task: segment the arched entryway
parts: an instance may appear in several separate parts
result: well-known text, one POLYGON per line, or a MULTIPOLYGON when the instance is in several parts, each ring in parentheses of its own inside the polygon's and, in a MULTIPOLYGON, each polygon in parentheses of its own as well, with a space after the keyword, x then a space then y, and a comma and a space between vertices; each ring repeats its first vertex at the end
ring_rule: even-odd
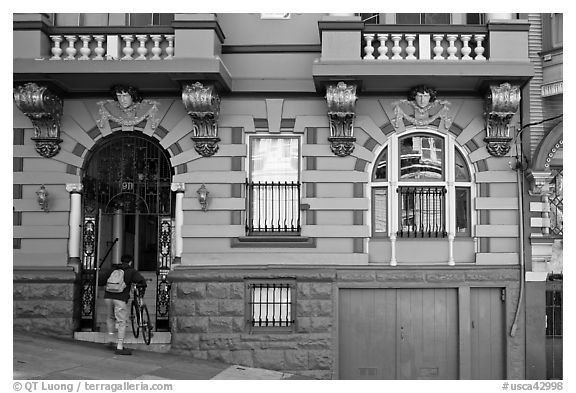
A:
POLYGON ((86 159, 82 174, 83 192, 83 238, 82 245, 80 330, 97 330, 99 319, 96 282, 99 269, 107 268, 124 254, 134 255, 134 266, 151 279, 147 293, 155 294, 156 330, 169 330, 169 283, 165 280, 171 264, 172 232, 174 197, 170 189, 173 174, 168 155, 155 139, 136 131, 132 132, 117 132, 100 140, 86 159))

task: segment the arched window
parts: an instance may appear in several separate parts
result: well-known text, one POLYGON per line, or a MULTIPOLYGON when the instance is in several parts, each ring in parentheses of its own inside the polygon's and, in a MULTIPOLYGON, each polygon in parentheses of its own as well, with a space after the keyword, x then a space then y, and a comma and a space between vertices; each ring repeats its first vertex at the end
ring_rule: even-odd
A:
POLYGON ((470 168, 463 154, 455 144, 453 137, 424 129, 405 133, 399 136, 393 135, 383 148, 374 164, 371 181, 372 213, 373 236, 380 237, 394 234, 400 237, 428 237, 442 238, 452 234, 456 236, 471 236, 471 195, 472 185, 470 168))

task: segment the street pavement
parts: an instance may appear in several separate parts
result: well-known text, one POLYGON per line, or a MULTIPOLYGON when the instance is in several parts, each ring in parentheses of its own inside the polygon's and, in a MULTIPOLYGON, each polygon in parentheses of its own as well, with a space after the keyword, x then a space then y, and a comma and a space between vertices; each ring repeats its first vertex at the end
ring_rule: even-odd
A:
POLYGON ((191 358, 187 356, 168 353, 160 353, 134 349, 131 356, 115 355, 113 350, 100 343, 85 342, 26 333, 14 332, 13 339, 13 379, 18 380, 184 380, 270 380, 293 379, 310 379, 296 375, 270 370, 253 368, 191 358))

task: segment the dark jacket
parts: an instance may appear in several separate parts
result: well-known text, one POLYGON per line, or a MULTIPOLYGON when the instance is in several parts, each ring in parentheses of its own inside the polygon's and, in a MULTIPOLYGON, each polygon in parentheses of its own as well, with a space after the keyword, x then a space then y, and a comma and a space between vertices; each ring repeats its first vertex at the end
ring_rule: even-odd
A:
POLYGON ((105 292, 104 298, 115 299, 128 302, 132 286, 133 283, 144 288, 147 286, 146 281, 142 275, 128 264, 124 263, 120 265, 112 265, 111 269, 104 269, 99 272, 98 286, 105 286, 108 279, 114 270, 120 268, 124 270, 124 280, 126 284, 126 287, 123 292, 119 293, 105 292))

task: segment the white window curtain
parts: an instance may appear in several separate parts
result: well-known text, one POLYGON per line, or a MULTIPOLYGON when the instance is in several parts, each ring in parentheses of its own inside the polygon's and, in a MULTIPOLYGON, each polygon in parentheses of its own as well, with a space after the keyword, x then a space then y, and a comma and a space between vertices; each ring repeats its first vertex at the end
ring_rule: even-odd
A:
POLYGON ((298 139, 294 138, 254 138, 252 148, 252 181, 256 182, 267 181, 272 181, 293 182, 298 181, 298 161, 299 156, 298 147, 298 139))

